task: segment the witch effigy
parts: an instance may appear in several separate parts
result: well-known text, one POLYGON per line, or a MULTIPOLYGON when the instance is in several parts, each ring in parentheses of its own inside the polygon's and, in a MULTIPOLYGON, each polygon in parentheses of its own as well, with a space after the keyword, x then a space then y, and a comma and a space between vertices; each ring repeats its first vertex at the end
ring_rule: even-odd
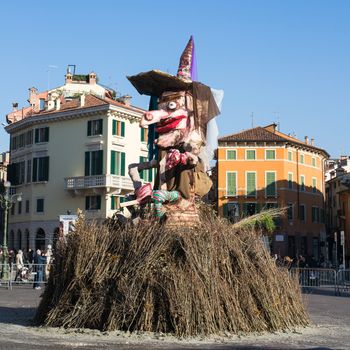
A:
MULTIPOLYGON (((200 198, 207 194, 212 186, 212 182, 207 173, 209 169, 209 162, 212 158, 218 134, 215 117, 220 114, 220 107, 223 95, 223 91, 213 89, 201 83, 196 81, 196 68, 193 36, 190 40, 181 56, 177 76, 155 70, 127 77, 139 93, 151 96, 150 110, 143 115, 139 126, 148 128, 149 142, 149 162, 130 164, 129 173, 134 185, 136 201, 130 202, 142 205, 148 202, 153 202, 156 217, 162 218, 166 216, 168 224, 177 223, 193 224, 198 221, 198 215, 195 204, 195 199, 200 198), (142 184, 139 173, 145 169, 157 168, 156 180, 153 189, 151 184, 142 184), (181 217, 181 221, 177 220, 181 217)), ((121 206, 128 206, 128 201, 121 206)))

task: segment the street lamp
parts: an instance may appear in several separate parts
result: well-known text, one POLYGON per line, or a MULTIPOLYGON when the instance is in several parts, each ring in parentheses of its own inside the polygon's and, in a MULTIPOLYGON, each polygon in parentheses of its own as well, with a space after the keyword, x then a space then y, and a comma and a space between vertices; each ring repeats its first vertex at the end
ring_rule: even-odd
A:
POLYGON ((10 195, 10 190, 11 184, 8 180, 4 184, 5 190, 5 194, 0 196, 0 203, 4 211, 4 224, 3 247, 3 278, 8 281, 9 275, 9 271, 8 258, 9 256, 7 244, 8 219, 8 211, 17 200, 18 202, 22 201, 22 193, 10 195))

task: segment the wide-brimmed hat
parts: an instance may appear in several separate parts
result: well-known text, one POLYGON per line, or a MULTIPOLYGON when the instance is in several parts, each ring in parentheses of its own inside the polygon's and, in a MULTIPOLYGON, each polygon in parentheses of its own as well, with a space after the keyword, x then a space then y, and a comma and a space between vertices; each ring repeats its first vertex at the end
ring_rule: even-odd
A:
POLYGON ((186 91, 192 89, 192 80, 193 70, 195 66, 194 63, 194 44, 193 37, 191 36, 181 56, 178 71, 176 76, 157 70, 152 70, 147 72, 143 72, 132 76, 127 76, 128 80, 132 83, 139 93, 152 96, 160 96, 165 91, 186 91))

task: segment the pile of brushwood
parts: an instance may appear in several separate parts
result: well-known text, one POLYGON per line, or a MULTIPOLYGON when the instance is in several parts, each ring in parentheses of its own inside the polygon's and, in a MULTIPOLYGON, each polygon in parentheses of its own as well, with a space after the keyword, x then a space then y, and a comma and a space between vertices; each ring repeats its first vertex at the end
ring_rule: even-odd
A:
POLYGON ((272 216, 281 214, 272 211, 254 216, 234 224, 217 217, 209 207, 201 206, 201 223, 198 227, 187 229, 183 227, 169 229, 152 220, 144 221, 138 225, 95 225, 79 219, 75 233, 68 234, 66 243, 59 244, 55 257, 55 263, 35 318, 38 324, 71 328, 90 328, 104 330, 144 331, 170 333, 179 337, 203 335, 238 334, 254 332, 284 330, 307 325, 309 320, 303 305, 298 281, 285 270, 277 268, 262 243, 261 232, 272 227, 272 216))

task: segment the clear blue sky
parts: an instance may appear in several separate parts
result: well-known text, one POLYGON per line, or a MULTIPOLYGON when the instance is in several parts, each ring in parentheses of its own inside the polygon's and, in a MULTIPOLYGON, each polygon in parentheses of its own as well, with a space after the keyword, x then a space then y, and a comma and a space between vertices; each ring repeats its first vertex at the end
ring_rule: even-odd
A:
MULTIPOLYGON (((28 88, 34 86, 41 90, 47 89, 48 81, 51 88, 63 84, 67 64, 76 64, 78 73, 85 74, 94 69, 102 83, 115 89, 120 93, 133 95, 133 105, 146 108, 149 99, 138 94, 124 76, 152 69, 160 69, 175 74, 180 54, 192 33, 195 39, 199 80, 211 87, 225 89, 225 95, 222 114, 218 119, 221 136, 252 127, 252 111, 255 126, 279 121, 281 132, 294 133, 301 139, 306 135, 315 139, 316 145, 325 149, 334 157, 349 153, 350 82, 350 1, 295 0, 187 1, 76 1, 25 1, 13 0, 0 2, 1 93, 0 98, 1 121, 5 123, 5 115, 12 110, 11 103, 15 101, 21 106, 27 104, 28 88), (52 68, 48 71, 50 64, 59 68, 52 68)), ((0 137, 0 152, 8 149, 8 137, 1 126, 0 137)))

